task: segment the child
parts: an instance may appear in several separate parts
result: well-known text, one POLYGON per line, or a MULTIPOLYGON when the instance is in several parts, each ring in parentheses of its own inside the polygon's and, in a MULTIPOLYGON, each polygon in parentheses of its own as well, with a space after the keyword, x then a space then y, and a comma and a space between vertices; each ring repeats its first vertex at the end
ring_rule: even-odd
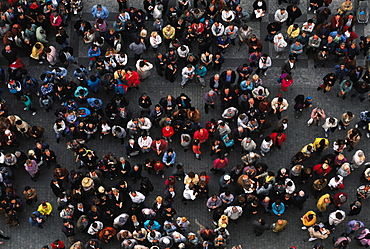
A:
POLYGON ((21 98, 22 102, 23 102, 24 108, 25 111, 30 110, 32 111, 32 115, 36 115, 37 113, 37 112, 36 108, 33 108, 33 104, 29 96, 25 95, 24 94, 21 98))

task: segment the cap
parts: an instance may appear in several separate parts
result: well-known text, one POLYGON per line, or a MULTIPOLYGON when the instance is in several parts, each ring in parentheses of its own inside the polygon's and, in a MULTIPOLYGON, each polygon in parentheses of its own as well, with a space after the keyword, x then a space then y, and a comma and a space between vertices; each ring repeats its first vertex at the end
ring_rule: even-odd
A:
POLYGON ((230 175, 225 175, 224 177, 224 181, 225 180, 227 181, 231 179, 230 175))
POLYGON ((308 100, 312 100, 312 97, 311 96, 307 96, 306 99, 308 100))

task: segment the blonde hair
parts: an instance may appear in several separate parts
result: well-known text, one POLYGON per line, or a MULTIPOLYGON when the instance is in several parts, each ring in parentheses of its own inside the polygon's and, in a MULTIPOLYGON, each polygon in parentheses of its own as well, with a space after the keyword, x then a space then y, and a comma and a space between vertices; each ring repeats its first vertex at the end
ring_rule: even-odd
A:
POLYGON ((151 34, 151 36, 157 36, 158 34, 158 32, 156 31, 152 31, 151 34))
POLYGON ((164 200, 163 199, 161 196, 157 196, 156 199, 157 202, 160 201, 164 200))

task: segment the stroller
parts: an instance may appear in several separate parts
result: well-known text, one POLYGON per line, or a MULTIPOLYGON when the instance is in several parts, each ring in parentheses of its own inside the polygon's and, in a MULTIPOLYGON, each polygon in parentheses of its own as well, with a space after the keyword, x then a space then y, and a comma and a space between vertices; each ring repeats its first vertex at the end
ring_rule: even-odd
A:
POLYGON ((358 3, 357 15, 358 23, 362 23, 367 24, 369 17, 369 12, 368 8, 369 6, 368 0, 359 0, 358 3))

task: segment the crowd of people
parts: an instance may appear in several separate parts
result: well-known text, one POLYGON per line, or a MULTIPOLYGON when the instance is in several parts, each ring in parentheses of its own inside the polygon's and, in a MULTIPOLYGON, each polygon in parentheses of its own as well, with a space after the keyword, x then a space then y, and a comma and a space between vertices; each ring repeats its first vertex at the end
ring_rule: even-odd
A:
MULTIPOLYGON (((328 238, 346 217, 360 214, 364 199, 370 197, 370 169, 367 165, 364 151, 360 148, 363 129, 370 139, 370 112, 365 110, 360 113, 345 112, 339 117, 327 116, 323 108, 314 104, 311 96, 297 95, 293 102, 282 96, 294 85, 294 76, 297 72, 296 64, 301 54, 306 53, 314 62, 314 68, 325 67, 327 60, 335 60, 337 65, 324 77, 317 90, 326 93, 338 82, 339 90, 337 97, 344 99, 349 96, 363 102, 370 89, 370 35, 358 37, 355 31, 357 20, 352 1, 346 0, 336 9, 331 8, 331 0, 310 0, 308 11, 315 15, 299 26, 296 21, 302 14, 299 1, 291 0, 285 9, 280 1, 272 22, 267 25, 267 37, 259 37, 248 23, 262 20, 267 13, 267 3, 263 0, 255 0, 251 14, 236 0, 193 0, 179 0, 176 6, 164 1, 143 0, 143 9, 128 5, 127 0, 117 0, 119 9, 111 10, 99 3, 90 10, 95 22, 82 19, 83 2, 79 0, 45 1, 14 1, 0 2, 0 35, 3 41, 2 55, 9 64, 8 71, 0 70, 0 80, 5 81, 11 98, 0 100, 0 144, 4 151, 1 155, 1 184, 0 211, 5 214, 5 222, 12 228, 20 225, 18 214, 27 205, 38 205, 28 218, 30 226, 42 229, 49 216, 57 212, 62 221, 62 230, 70 246, 61 238, 41 248, 98 249, 116 239, 124 249, 213 248, 228 248, 231 235, 227 229, 229 222, 239 222, 241 215, 250 221, 255 235, 260 236, 267 230, 277 233, 282 232, 289 223, 283 216, 293 206, 303 211, 310 192, 316 200, 316 210, 306 210, 301 219, 303 229, 309 232, 309 242, 328 238), (284 149, 289 120, 285 114, 290 105, 299 119, 304 109, 313 107, 307 125, 323 126, 323 136, 298 149, 289 165, 274 171, 260 160, 274 149, 284 149), (56 118, 52 128, 57 144, 63 140, 78 164, 77 169, 58 164, 57 155, 44 140, 45 129, 35 122, 31 125, 7 108, 7 101, 17 101, 35 116, 42 109, 49 113, 52 109, 56 118), (155 101, 144 91, 137 100, 131 97, 143 81, 148 81, 154 70, 169 86, 183 88, 192 81, 205 91, 203 96, 204 110, 194 105, 185 91, 178 96, 167 95, 155 101), (53 206, 53 200, 38 200, 36 189, 28 185, 24 186, 23 197, 18 196, 13 184, 18 168, 25 168, 33 182, 37 181, 42 167, 54 169, 50 187, 58 202, 53 206), (210 213, 213 227, 201 227, 197 232, 186 216, 176 213, 173 203, 179 199, 183 205, 201 199, 210 213), (262 39, 273 44, 276 58, 282 58, 289 51, 276 78, 281 87, 273 98, 264 79, 273 63, 272 55, 266 54, 262 39), (356 197, 348 213, 341 209, 349 198, 345 190, 345 178, 360 167, 364 169, 356 197), (103 155, 87 146, 92 139, 119 139, 126 156, 109 153, 103 155), (196 160, 200 160, 210 153, 213 163, 209 171, 192 172, 176 158, 183 153, 193 153, 196 160), (87 65, 78 64, 66 28, 68 24, 88 48, 86 52, 89 61, 87 65), (227 64, 228 51, 234 46, 249 56, 235 69, 220 70, 227 64), (40 75, 34 75, 21 60, 26 56, 50 68, 40 75), (149 194, 158 188, 151 181, 155 176, 162 177, 164 192, 154 198, 149 194), (22 153, 18 136, 36 141, 34 147, 22 153), (348 130, 344 138, 333 141, 330 149, 329 135, 337 130, 348 130), (230 155, 236 156, 241 148, 241 164, 229 165, 230 155), (211 180, 219 184, 219 193, 210 193, 209 184, 211 180), (264 217, 269 213, 276 216, 276 222, 268 225, 264 217), (107 18, 115 12, 119 12, 110 28, 107 18), (202 114, 214 116, 205 123, 200 122, 202 114), (149 50, 155 54, 154 62, 149 61, 149 50), (90 237, 85 241, 76 238, 83 234, 90 237), (355 152, 351 158, 345 155, 346 150, 355 152), (133 67, 128 66, 128 60, 134 60, 133 67), (133 188, 138 181, 140 189, 133 188), (133 112, 138 107, 141 114, 133 112), (359 61, 364 54, 364 63, 359 61)), ((355 243, 351 234, 361 229, 356 238, 361 246, 370 246, 370 232, 362 221, 348 218, 348 229, 331 237, 335 248, 343 248, 355 243)), ((316 249, 324 248, 321 242, 311 245, 316 249)), ((234 245, 233 249, 241 249, 243 245, 234 245)), ((2 239, 11 239, 1 234, 2 239)))

